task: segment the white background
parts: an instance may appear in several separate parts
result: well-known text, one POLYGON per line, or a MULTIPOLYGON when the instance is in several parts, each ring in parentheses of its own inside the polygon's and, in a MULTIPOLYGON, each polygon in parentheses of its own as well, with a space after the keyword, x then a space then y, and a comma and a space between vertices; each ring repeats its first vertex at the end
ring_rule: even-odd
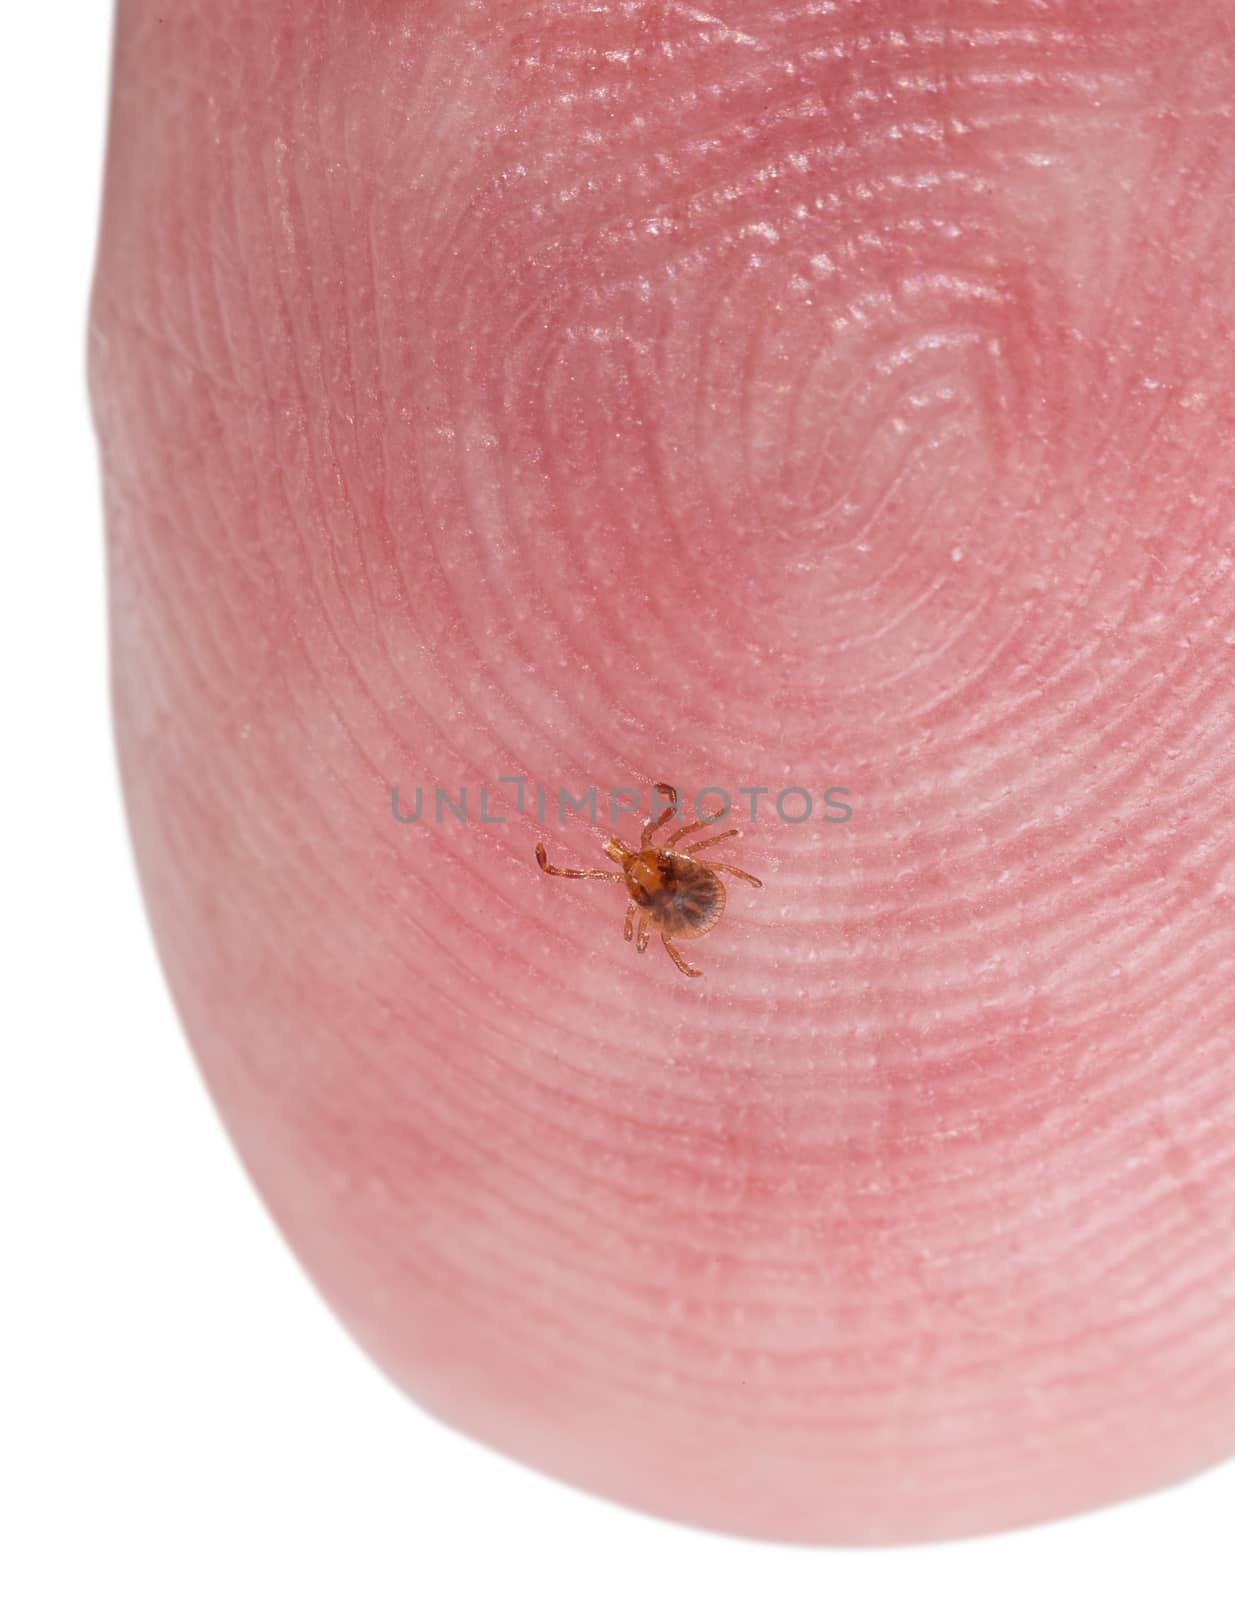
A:
POLYGON ((1138 1502, 1045 1528, 960 1544, 868 1552, 766 1547, 661 1524, 549 1482, 432 1422, 394 1391, 341 1332, 275 1234, 226 1143, 181 1037, 151 947, 129 857, 108 730, 101 533, 95 459, 84 392, 84 316, 93 255, 111 24, 102 0, 35 1, 6 8, 0 91, 5 242, 0 254, 3 568, 0 578, 4 729, 0 1103, 4 1307, 0 1331, 0 1592, 12 1600, 226 1596, 267 1600, 522 1593, 544 1596, 861 1596, 1222 1595, 1235 1595, 1235 1464, 1138 1502))

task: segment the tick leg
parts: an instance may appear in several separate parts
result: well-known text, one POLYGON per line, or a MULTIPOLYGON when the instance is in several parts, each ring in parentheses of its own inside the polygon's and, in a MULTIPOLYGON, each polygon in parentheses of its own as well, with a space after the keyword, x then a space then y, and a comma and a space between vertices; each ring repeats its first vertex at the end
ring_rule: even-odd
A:
POLYGON ((711 861, 703 861, 695 857, 691 857, 700 864, 707 867, 714 872, 727 872, 756 887, 764 887, 762 881, 750 874, 742 870, 728 864, 711 861))
POLYGON ((633 936, 634 919, 637 909, 634 901, 630 901, 627 908, 624 929, 624 937, 627 942, 631 941, 633 936))
POLYGON ((650 925, 645 917, 640 917, 636 946, 638 952, 643 953, 646 949, 651 933, 650 925))
POLYGON ((624 874, 596 869, 565 869, 548 864, 545 846, 539 842, 536 847, 536 858, 541 869, 548 874, 569 878, 584 879, 609 879, 624 881, 624 874))
POLYGON ((676 814, 677 804, 677 791, 672 785, 659 783, 654 786, 656 792, 663 795, 667 799, 669 808, 656 817, 655 813, 655 804, 653 803, 652 814, 643 829, 641 839, 642 848, 647 846, 654 832, 658 830, 670 816, 676 814))
MULTIPOLYGON (((671 848, 677 840, 691 833, 706 827, 718 820, 725 814, 725 808, 721 809, 683 827, 674 832, 665 843, 664 849, 671 848)), ((736 829, 719 837, 728 837, 737 833, 736 829)))
POLYGON ((687 963, 680 953, 670 941, 667 936, 662 934, 662 943, 680 970, 689 977, 697 977, 702 976, 701 970, 693 967, 687 963))
MULTIPOLYGON (((739 836, 740 830, 732 829, 713 836, 709 839, 698 841, 679 853, 693 856, 696 851, 702 850, 726 839, 739 836)), ((671 838, 666 844, 667 849, 672 845, 673 841, 671 838)))

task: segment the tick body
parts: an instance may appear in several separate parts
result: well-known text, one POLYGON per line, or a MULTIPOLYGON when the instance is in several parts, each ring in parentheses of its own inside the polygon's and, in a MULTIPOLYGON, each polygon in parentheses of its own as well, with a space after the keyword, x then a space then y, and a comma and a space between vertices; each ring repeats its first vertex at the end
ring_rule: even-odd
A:
POLYGON ((701 859, 699 852, 740 834, 735 828, 676 849, 677 842, 717 821, 723 813, 719 811, 676 830, 661 846, 653 843, 654 836, 671 816, 676 814, 677 792, 670 784, 658 783, 654 788, 669 804, 658 818, 654 813, 643 829, 639 847, 635 850, 613 837, 602 848, 621 871, 558 868, 549 864, 543 842, 536 845, 536 858, 542 870, 551 875, 573 878, 605 879, 623 883, 628 897, 624 931, 626 941, 635 940, 637 952, 644 953, 654 930, 659 933, 666 950, 680 970, 692 979, 703 974, 687 962, 673 942, 700 938, 714 927, 724 911, 727 896, 720 874, 725 872, 755 887, 763 887, 760 879, 727 863, 701 859))

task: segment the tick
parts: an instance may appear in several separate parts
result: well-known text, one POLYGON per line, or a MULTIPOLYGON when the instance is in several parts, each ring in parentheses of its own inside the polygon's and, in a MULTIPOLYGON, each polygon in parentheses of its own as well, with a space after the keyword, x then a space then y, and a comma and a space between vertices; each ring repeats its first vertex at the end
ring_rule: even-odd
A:
POLYGON ((657 783, 654 790, 668 800, 668 808, 657 817, 654 803, 637 851, 613 837, 603 846, 604 853, 621 867, 621 872, 561 868, 549 864, 544 843, 536 844, 536 858, 544 873, 568 878, 613 880, 624 883, 628 897, 624 929, 625 940, 635 939, 638 953, 645 951, 653 930, 659 931, 665 948, 683 974, 693 978, 703 974, 685 960, 673 941, 700 938, 714 927, 725 909, 726 889, 718 874, 728 873, 755 887, 763 887, 761 880, 734 866, 722 862, 701 860, 697 853, 741 833, 736 827, 675 850, 678 841, 711 825, 725 814, 722 809, 674 831, 662 845, 653 844, 653 837, 677 809, 677 790, 667 783, 657 783))

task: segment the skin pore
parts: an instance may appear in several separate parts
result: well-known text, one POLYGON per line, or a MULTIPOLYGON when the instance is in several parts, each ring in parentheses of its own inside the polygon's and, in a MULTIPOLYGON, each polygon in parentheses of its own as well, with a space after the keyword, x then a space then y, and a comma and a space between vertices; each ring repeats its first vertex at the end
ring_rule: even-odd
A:
POLYGON ((119 0, 111 133, 89 359, 108 514, 116 732, 142 879, 170 984, 221 1115, 289 1242, 364 1346, 422 1405, 525 1462, 631 1504, 707 1526, 766 1537, 853 1542, 940 1538, 1061 1515, 1175 1481, 1235 1448, 1235 460, 1234 47, 1224 4, 1088 0, 510 4, 365 0, 119 0), (699 952, 701 980, 623 941, 620 891, 549 880, 535 859, 599 868, 611 820, 517 805, 509 774, 550 794, 653 786, 767 790, 735 856, 765 887, 735 891, 699 952), (486 793, 494 820, 392 817, 393 786, 486 793), (773 802, 791 786, 814 795, 814 815, 786 823, 773 802), (820 798, 843 786, 853 817, 832 826, 820 798))

